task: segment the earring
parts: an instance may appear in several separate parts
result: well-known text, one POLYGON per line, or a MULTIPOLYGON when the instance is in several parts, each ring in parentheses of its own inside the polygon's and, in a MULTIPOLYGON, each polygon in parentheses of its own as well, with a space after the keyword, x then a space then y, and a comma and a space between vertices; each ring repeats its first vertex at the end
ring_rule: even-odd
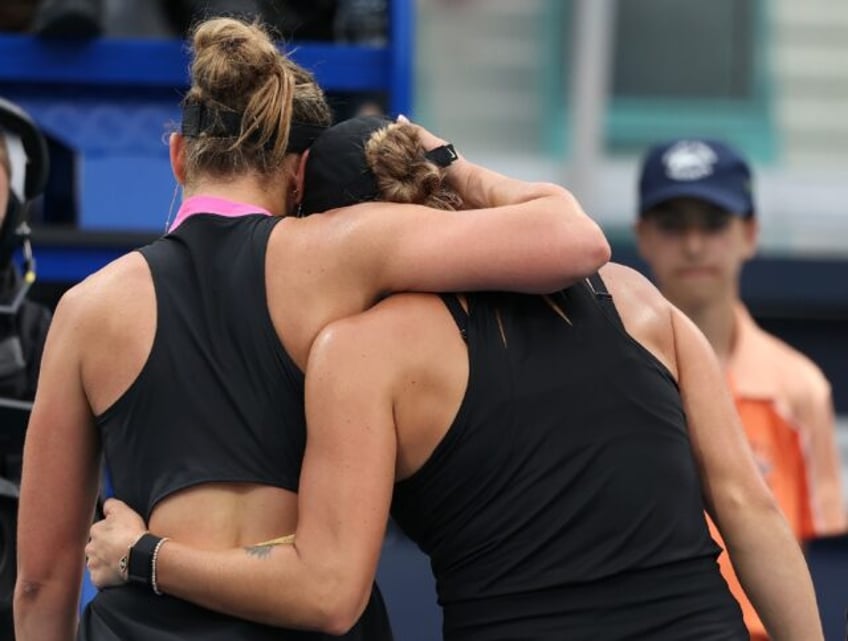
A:
POLYGON ((292 191, 291 201, 297 203, 294 212, 295 217, 302 217, 302 199, 299 198, 300 194, 299 187, 295 186, 292 191))

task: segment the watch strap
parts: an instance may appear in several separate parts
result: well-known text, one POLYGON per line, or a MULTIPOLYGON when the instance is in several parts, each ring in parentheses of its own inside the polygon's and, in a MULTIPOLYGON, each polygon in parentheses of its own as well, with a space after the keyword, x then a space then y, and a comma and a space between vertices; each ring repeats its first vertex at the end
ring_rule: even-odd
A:
POLYGON ((445 143, 447 144, 435 148, 425 153, 426 159, 431 162, 442 168, 445 168, 449 166, 458 159, 458 155, 452 143, 445 143))
POLYGON ((154 554, 161 540, 161 538, 149 533, 144 533, 130 549, 127 565, 127 577, 129 582, 134 583, 138 583, 149 586, 153 585, 153 569, 154 554))

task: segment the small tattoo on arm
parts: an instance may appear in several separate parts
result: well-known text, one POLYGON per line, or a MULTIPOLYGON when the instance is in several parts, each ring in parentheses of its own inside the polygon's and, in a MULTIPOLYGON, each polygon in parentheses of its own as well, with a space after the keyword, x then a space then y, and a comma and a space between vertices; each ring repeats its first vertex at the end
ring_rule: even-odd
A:
POLYGON ((272 544, 260 544, 256 545, 248 546, 244 548, 247 554, 259 558, 267 558, 270 554, 271 548, 274 547, 272 544))

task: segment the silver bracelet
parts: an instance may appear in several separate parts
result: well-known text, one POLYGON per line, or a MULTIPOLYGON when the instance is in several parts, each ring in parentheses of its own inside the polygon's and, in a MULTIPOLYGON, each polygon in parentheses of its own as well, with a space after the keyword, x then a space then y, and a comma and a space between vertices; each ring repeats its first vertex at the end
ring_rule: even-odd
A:
POLYGON ((164 543, 170 539, 167 536, 158 541, 153 551, 152 558, 151 574, 150 578, 151 582, 151 586, 154 593, 159 596, 163 595, 163 591, 159 590, 157 579, 157 566, 158 556, 161 548, 164 543))

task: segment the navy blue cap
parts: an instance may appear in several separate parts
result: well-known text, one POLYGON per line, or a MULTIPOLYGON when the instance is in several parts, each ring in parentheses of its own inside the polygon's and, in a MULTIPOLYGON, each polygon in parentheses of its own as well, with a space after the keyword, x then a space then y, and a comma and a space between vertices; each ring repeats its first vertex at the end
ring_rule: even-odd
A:
POLYGON ((751 172, 747 162, 739 152, 719 141, 703 139, 678 139, 651 147, 644 157, 639 182, 639 214, 643 215, 648 210, 670 199, 685 197, 701 199, 729 212, 742 216, 748 216, 754 213, 751 172))

